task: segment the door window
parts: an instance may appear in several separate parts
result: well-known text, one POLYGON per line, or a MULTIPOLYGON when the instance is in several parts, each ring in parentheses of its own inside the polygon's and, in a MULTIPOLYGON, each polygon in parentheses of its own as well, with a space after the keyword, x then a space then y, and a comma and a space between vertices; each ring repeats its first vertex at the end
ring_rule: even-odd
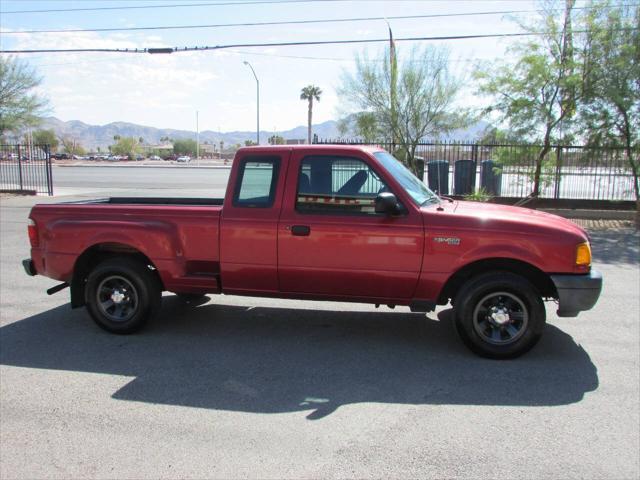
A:
POLYGON ((360 160, 346 157, 320 156, 308 156, 302 160, 299 175, 296 203, 296 210, 305 213, 317 213, 375 215, 375 199, 380 192, 387 191, 387 187, 377 174, 364 162, 360 160))

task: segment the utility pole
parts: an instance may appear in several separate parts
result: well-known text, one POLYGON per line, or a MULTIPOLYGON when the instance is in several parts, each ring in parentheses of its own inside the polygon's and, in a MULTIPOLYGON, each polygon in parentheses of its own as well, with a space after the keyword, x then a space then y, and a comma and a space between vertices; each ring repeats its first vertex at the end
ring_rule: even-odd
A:
POLYGON ((398 117, 396 108, 397 98, 397 60, 394 41, 390 24, 386 22, 388 26, 390 46, 389 45, 390 79, 390 105, 392 129, 392 149, 395 150, 396 144, 396 132, 398 117))

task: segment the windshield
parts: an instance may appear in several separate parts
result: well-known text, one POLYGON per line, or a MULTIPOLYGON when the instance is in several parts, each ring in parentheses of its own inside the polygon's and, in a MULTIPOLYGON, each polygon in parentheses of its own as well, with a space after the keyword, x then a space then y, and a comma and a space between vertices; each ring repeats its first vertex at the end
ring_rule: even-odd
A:
POLYGON ((433 192, 408 169, 398 160, 387 152, 377 152, 373 154, 394 178, 406 191, 418 206, 423 205, 432 201, 440 201, 439 197, 433 192))

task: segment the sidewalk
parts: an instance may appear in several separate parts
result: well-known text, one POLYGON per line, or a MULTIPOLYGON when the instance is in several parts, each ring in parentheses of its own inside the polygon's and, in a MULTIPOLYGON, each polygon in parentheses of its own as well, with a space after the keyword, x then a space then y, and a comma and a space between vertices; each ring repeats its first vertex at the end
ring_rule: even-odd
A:
POLYGON ((593 231, 596 230, 603 230, 614 231, 631 230, 635 229, 633 221, 628 220, 606 219, 595 219, 573 218, 567 218, 585 229, 593 231))

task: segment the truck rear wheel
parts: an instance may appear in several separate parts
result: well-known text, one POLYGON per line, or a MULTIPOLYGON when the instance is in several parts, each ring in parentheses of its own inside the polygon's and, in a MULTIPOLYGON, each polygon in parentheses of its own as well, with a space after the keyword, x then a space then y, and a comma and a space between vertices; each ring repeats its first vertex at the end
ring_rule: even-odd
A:
POLYGON ((95 322, 102 328, 113 333, 124 334, 132 333, 141 329, 149 319, 153 317, 158 310, 161 302, 161 288, 154 272, 141 262, 123 257, 116 257, 104 261, 95 267, 89 274, 85 290, 85 298, 88 311, 95 322))
POLYGON ((514 358, 524 354, 536 344, 542 334, 546 319, 546 311, 541 297, 533 285, 523 277, 509 272, 491 272, 473 278, 461 289, 456 298, 455 309, 455 326, 462 340, 474 353, 484 357, 497 359, 514 358))

